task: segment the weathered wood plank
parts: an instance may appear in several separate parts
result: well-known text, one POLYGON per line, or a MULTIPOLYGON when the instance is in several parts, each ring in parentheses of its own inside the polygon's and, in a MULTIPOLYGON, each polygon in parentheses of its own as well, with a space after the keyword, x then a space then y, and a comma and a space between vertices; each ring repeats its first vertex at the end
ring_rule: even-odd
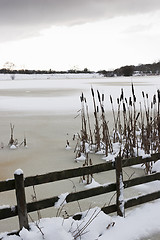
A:
POLYGON ((107 162, 109 163, 104 163, 95 165, 71 169, 60 171, 53 172, 45 174, 28 177, 25 178, 25 187, 42 184, 50 182, 52 182, 66 179, 71 178, 77 177, 89 174, 97 173, 112 170, 114 170, 114 164, 111 162, 107 162))
POLYGON ((132 187, 138 185, 154 181, 159 180, 160 180, 160 173, 155 173, 153 174, 139 177, 124 181, 123 184, 124 182, 124 188, 132 187))
POLYGON ((71 202, 87 198, 103 194, 108 193, 114 191, 116 191, 116 184, 114 183, 110 183, 112 184, 109 184, 105 186, 96 187, 91 189, 88 189, 86 190, 73 193, 71 193, 66 197, 66 201, 69 202, 71 202))
POLYGON ((156 161, 160 159, 160 153, 155 153, 157 154, 152 154, 151 157, 144 158, 140 157, 142 156, 129 158, 127 159, 123 159, 122 162, 122 167, 128 167, 134 165, 141 164, 153 161, 156 161))
POLYGON ((158 192, 154 192, 149 194, 144 195, 129 199, 125 201, 125 208, 129 208, 132 207, 145 203, 152 201, 153 201, 160 198, 160 191, 156 191, 158 192))
POLYGON ((2 192, 12 190, 16 189, 15 188, 15 180, 13 179, 9 179, 11 180, 1 181, 0 182, 0 192, 2 192))
POLYGON ((59 199, 58 196, 54 196, 56 197, 53 197, 46 199, 41 200, 34 202, 27 203, 27 210, 28 214, 29 212, 33 212, 39 210, 51 207, 55 206, 54 205, 58 200, 59 199))
POLYGON ((8 207, 0 209, 0 220, 10 218, 18 215, 17 206, 13 206, 15 207, 8 207))
POLYGON ((112 204, 114 205, 107 206, 100 209, 106 214, 109 214, 117 211, 117 207, 116 204, 112 204))

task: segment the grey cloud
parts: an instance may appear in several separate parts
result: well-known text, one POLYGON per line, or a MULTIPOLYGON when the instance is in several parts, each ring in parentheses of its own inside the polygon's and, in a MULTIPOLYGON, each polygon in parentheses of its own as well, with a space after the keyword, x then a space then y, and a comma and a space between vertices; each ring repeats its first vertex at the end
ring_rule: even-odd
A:
POLYGON ((128 15, 146 12, 154 11, 160 8, 160 0, 94 0, 0 0, 0 41, 10 40, 18 38, 23 38, 34 34, 36 35, 42 29, 47 28, 53 25, 64 25, 68 26, 77 24, 81 24, 98 20, 106 19, 118 16, 124 15, 128 15))

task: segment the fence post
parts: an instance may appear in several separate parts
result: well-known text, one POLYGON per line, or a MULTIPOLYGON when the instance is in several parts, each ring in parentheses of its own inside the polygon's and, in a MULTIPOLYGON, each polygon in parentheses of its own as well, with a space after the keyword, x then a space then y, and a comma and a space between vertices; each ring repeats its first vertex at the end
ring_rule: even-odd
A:
POLYGON ((21 169, 17 169, 14 174, 15 182, 16 197, 17 201, 17 206, 19 222, 20 229, 22 229, 24 226, 27 229, 29 229, 28 221, 27 210, 26 199, 25 195, 24 180, 23 171, 21 169))
POLYGON ((124 203, 123 191, 124 187, 123 182, 122 165, 122 162, 121 157, 117 157, 115 160, 116 174, 116 186, 117 196, 116 200, 117 210, 117 215, 123 217, 125 216, 124 203))

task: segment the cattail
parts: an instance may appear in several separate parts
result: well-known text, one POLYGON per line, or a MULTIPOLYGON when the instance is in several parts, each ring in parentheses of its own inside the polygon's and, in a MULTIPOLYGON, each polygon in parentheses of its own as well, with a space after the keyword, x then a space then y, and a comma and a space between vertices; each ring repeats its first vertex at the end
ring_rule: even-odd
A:
POLYGON ((94 92, 93 88, 91 88, 91 92, 94 99, 94 92))
POLYGON ((140 115, 140 113, 139 111, 136 117, 135 121, 137 121, 140 115))
POLYGON ((160 92, 158 88, 157 92, 158 96, 158 113, 157 113, 159 117, 160 105, 160 92))
POLYGON ((160 90, 159 89, 157 90, 158 96, 158 100, 160 103, 160 90))
POLYGON ((123 103, 123 112, 126 113, 126 110, 125 103, 123 103))
POLYGON ((93 160, 89 159, 89 164, 92 165, 93 165, 92 161, 93 160))
POLYGON ((119 102, 120 102, 118 97, 117 99, 117 103, 119 106, 119 102))
POLYGON ((134 91, 134 87, 132 82, 132 95, 134 96, 135 95, 134 91))
POLYGON ((143 90, 142 93, 143 99, 145 96, 143 90))
POLYGON ((102 94, 102 102, 104 102, 104 94, 102 94))
POLYGON ((125 98, 125 101, 127 105, 127 98, 125 98))
POLYGON ((134 104, 136 101, 136 96, 135 96, 133 82, 132 85, 132 92, 134 104))
POLYGON ((132 106, 132 100, 130 96, 129 101, 129 105, 132 106))
POLYGON ((121 89, 121 92, 120 101, 123 100, 124 94, 123 93, 123 89, 121 89))
POLYGON ((99 107, 97 105, 97 112, 99 112, 99 107))
POLYGON ((156 104, 156 95, 154 95, 153 98, 153 104, 156 104))
POLYGON ((111 104, 113 104, 112 97, 110 94, 110 100, 111 104))
POLYGON ((83 102, 84 98, 83 93, 82 91, 82 95, 80 97, 81 102, 83 102))
POLYGON ((101 102, 100 95, 99 91, 97 89, 98 98, 99 102, 101 102))

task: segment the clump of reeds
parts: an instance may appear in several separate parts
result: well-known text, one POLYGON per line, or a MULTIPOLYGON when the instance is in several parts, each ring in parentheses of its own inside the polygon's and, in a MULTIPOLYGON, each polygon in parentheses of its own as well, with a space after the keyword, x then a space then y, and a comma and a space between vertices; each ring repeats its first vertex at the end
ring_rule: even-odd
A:
MULTIPOLYGON (((160 151, 160 90, 157 91, 157 94, 154 94, 151 101, 149 99, 149 95, 143 91, 142 92, 143 103, 139 102, 139 111, 137 105, 137 99, 134 87, 131 83, 131 96, 128 100, 124 95, 124 91, 122 88, 120 95, 117 99, 117 107, 115 110, 113 99, 110 94, 110 100, 113 116, 113 136, 110 135, 104 107, 104 94, 101 95, 97 89, 97 97, 92 87, 91 92, 93 104, 94 127, 91 126, 90 118, 88 108, 87 101, 82 92, 81 98, 81 133, 79 136, 79 155, 82 151, 86 155, 86 143, 88 144, 89 150, 93 149, 97 152, 103 150, 106 157, 110 152, 112 155, 114 143, 120 143, 121 155, 124 158, 138 156, 140 152, 144 151, 145 154, 152 154, 160 151)), ((147 173, 151 172, 152 167, 152 163, 146 163, 146 171, 147 173)))
MULTIPOLYGON (((10 138, 8 142, 7 147, 9 147, 11 149, 16 149, 22 146, 23 145, 26 149, 27 147, 27 139, 24 133, 24 136, 23 141, 19 143, 18 139, 14 137, 14 130, 15 126, 11 123, 10 124, 10 138)), ((3 149, 6 147, 4 143, 2 141, 1 144, 0 148, 3 149)))
POLYGON ((104 105, 104 94, 101 95, 99 91, 97 91, 97 96, 95 93, 93 89, 94 88, 91 88, 91 92, 92 96, 93 104, 94 127, 92 132, 91 124, 88 107, 87 101, 82 92, 82 94, 80 98, 81 102, 81 130, 79 135, 78 136, 77 142, 75 150, 76 154, 76 158, 80 156, 81 156, 82 153, 86 155, 86 151, 88 152, 93 151, 98 152, 102 150, 104 151, 106 156, 108 156, 108 152, 112 152, 113 150, 112 143, 110 135, 108 126, 108 122, 106 120, 104 105), (86 143, 88 147, 86 150, 86 143))

